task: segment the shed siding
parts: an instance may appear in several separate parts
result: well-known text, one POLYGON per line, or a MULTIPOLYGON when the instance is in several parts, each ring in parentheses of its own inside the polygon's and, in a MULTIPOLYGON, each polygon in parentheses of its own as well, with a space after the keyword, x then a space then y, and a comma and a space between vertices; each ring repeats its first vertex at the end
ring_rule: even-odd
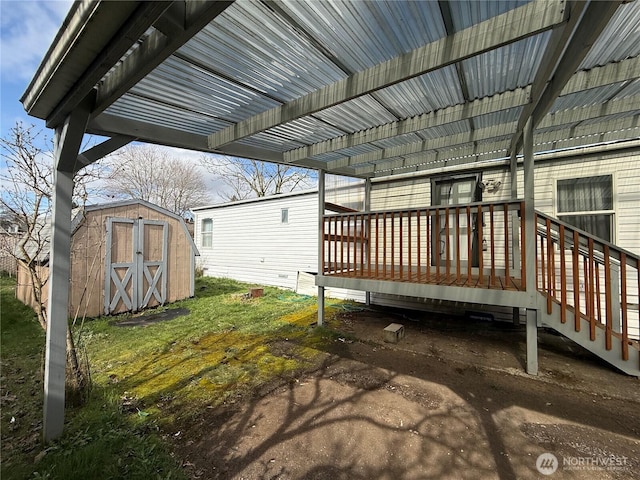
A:
MULTIPOLYGON (((35 309, 35 305, 36 305, 31 286, 30 275, 27 266, 21 261, 17 263, 17 272, 16 276, 17 280, 16 291, 16 298, 25 304, 30 306, 35 309)), ((44 283, 42 288, 41 297, 41 301, 43 305, 47 305, 48 297, 48 267, 37 266, 36 271, 44 283)))
MULTIPOLYGON (((190 278, 192 274, 189 242, 180 221, 141 204, 128 205, 91 211, 86 213, 86 218, 74 235, 72 245, 72 266, 71 311, 75 312, 79 307, 81 316, 85 310, 88 317, 100 315, 104 312, 104 295, 106 240, 106 219, 111 217, 167 221, 169 225, 167 260, 167 302, 173 302, 190 296, 190 278), (84 293, 87 279, 91 279, 88 291, 90 295, 84 293)), ((117 254, 127 257, 129 253, 122 251, 117 254)), ((160 241, 160 237, 153 240, 160 241)), ((153 249, 160 249, 155 245, 153 249)), ((127 250, 132 247, 127 245, 127 250)))
MULTIPOLYGON (((167 296, 165 300, 169 303, 192 296, 193 266, 193 253, 188 235, 180 220, 149 207, 141 203, 130 203, 88 211, 73 235, 71 247, 71 271, 69 301, 69 313, 71 317, 80 316, 94 317, 104 314, 104 293, 106 270, 106 226, 108 218, 144 219, 166 221, 168 225, 167 260, 167 296)), ((30 297, 28 276, 24 270, 18 276, 18 298, 25 303, 34 306, 30 297)), ((122 249, 114 252, 114 260, 126 260, 131 258, 133 247, 130 241, 122 245, 122 249)), ((159 252, 160 247, 154 244, 160 240, 160 236, 154 236, 146 245, 159 252)), ((158 302, 150 302, 150 307, 158 302)))

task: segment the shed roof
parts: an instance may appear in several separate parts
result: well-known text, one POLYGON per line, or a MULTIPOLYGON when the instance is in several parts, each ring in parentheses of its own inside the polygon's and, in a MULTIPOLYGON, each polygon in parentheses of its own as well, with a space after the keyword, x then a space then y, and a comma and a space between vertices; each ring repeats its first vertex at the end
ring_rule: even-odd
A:
MULTIPOLYGON (((89 205, 82 208, 74 209, 72 224, 72 232, 74 233, 80 226, 85 218, 86 213, 112 208, 123 207, 134 205, 140 205, 179 221, 191 248, 196 256, 199 256, 199 252, 189 231, 183 218, 176 214, 159 206, 140 199, 132 199, 103 204, 89 205)), ((50 254, 50 240, 52 231, 51 226, 51 219, 47 217, 38 222, 33 234, 38 238, 29 239, 25 245, 25 249, 29 257, 41 263, 48 262, 50 254)), ((21 257, 18 251, 17 256, 21 257)))
POLYGON ((291 0, 245 0, 233 2, 77 2, 70 11, 63 26, 22 99, 27 112, 56 126, 81 102, 87 102, 92 113, 87 132, 123 139, 132 139, 214 153, 292 164, 357 177, 382 177, 500 158, 520 150, 524 124, 531 119, 535 128, 534 148, 537 152, 639 138, 640 134, 640 2, 568 2, 563 0, 457 1, 362 1, 302 2, 291 0))

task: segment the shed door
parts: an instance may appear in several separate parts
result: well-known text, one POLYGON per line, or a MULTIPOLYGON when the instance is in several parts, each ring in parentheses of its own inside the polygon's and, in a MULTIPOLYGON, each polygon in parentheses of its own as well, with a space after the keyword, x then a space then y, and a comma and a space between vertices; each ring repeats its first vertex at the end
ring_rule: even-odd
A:
POLYGON ((105 306, 105 315, 137 310, 166 303, 168 226, 167 222, 138 219, 108 218, 106 235, 107 243, 106 251, 105 306))
POLYGON ((140 301, 139 308, 145 308, 165 304, 167 296, 167 262, 168 228, 167 222, 161 221, 139 220, 139 249, 137 253, 139 264, 138 289, 140 301))

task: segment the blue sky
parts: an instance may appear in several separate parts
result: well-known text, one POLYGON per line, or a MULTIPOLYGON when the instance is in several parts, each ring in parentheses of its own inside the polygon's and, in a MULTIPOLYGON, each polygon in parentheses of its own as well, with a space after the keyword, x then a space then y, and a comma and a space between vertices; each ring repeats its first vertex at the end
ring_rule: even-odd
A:
MULTIPOLYGON (((45 128, 43 121, 28 116, 19 101, 62 23, 72 3, 70 0, 48 0, 44 1, 26 0, 0 0, 0 58, 1 72, 0 81, 1 99, 0 103, 1 117, 1 133, 3 138, 18 119, 26 123, 32 123, 39 127, 45 128)), ((47 135, 51 137, 51 132, 47 135)))

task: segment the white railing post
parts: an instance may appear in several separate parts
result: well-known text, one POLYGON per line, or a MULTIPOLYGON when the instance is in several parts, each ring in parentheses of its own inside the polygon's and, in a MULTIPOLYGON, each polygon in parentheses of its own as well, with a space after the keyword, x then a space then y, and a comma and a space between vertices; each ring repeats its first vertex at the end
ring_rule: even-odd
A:
POLYGON ((610 273, 611 283, 610 287, 611 293, 611 298, 612 304, 611 308, 612 314, 612 330, 617 333, 622 333, 621 314, 620 282, 620 269, 617 264, 611 263, 610 266, 611 275, 610 273))

